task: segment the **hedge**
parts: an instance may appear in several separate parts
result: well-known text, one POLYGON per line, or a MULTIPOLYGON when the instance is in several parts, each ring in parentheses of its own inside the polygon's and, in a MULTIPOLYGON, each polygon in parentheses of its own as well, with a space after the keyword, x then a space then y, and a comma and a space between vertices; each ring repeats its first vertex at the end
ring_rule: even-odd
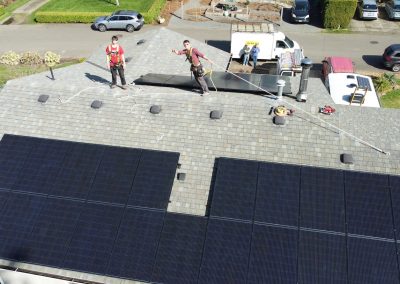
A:
POLYGON ((325 28, 336 29, 347 28, 349 24, 355 13, 357 6, 357 0, 325 0, 323 4, 323 24, 325 28))
POLYGON ((96 18, 100 16, 104 16, 106 14, 103 12, 37 12, 35 15, 35 20, 40 23, 93 23, 96 18))
POLYGON ((165 6, 166 0, 156 0, 152 5, 147 12, 142 13, 144 17, 145 21, 145 23, 154 23, 159 15, 164 6, 165 6))
POLYGON ((5 12, 4 7, 0 6, 0 15, 1 17, 4 13, 5 15, 5 12))

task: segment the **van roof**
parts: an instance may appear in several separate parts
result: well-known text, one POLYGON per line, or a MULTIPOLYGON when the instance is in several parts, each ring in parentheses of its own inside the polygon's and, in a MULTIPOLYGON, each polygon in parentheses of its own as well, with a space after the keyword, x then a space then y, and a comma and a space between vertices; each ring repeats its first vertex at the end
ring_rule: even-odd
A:
POLYGON ((353 62, 350 58, 344 57, 339 57, 333 56, 335 57, 327 57, 326 60, 330 61, 332 68, 332 72, 335 73, 351 73, 355 72, 355 70, 353 62))
MULTIPOLYGON (((368 89, 364 102, 361 106, 364 107, 373 107, 380 108, 380 103, 378 98, 371 78, 370 77, 352 73, 331 73, 328 75, 329 85, 329 89, 331 97, 336 104, 346 105, 350 105, 350 98, 354 91, 356 87, 367 87, 368 89)), ((353 104, 350 106, 360 106, 359 104, 353 104)))
POLYGON ((362 0, 363 4, 372 4, 376 5, 376 0, 362 0))

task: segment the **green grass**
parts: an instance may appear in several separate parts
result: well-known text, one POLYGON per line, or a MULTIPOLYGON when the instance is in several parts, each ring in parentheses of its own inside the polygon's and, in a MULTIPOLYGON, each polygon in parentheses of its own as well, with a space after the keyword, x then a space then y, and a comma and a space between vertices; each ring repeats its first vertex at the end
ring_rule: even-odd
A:
POLYGON ((400 89, 399 89, 388 92, 386 95, 385 95, 381 97, 380 98, 381 103, 384 108, 400 108, 400 89))
POLYGON ((111 13, 117 10, 134 10, 138 11, 142 13, 147 12, 155 0, 120 0, 120 5, 118 6, 115 5, 115 0, 49 0, 51 1, 42 7, 37 11, 44 12, 54 12, 56 11, 61 12, 65 11, 74 12, 100 12, 111 13))
MULTIPOLYGON (((11 66, 0 64, 0 86, 4 85, 8 80, 14 79, 42 72, 49 70, 49 68, 45 65, 32 65, 34 66, 26 65, 21 65, 11 66)), ((84 60, 82 59, 69 59, 71 60, 66 60, 66 61, 59 64, 52 69, 55 69, 65 67, 82 62, 84 60)))
POLYGON ((16 1, 4 8, 5 14, 4 14, 0 17, 0 21, 2 21, 11 15, 12 12, 18 8, 22 6, 31 0, 18 0, 16 1))

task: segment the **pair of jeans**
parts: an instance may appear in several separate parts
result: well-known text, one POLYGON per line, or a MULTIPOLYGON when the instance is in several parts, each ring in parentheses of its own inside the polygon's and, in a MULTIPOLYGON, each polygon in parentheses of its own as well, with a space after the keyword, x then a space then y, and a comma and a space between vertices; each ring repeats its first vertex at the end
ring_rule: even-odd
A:
POLYGON ((256 67, 257 63, 258 56, 254 56, 253 54, 252 58, 253 62, 253 67, 256 67))
POLYGON ((201 65, 197 66, 191 66, 191 69, 195 78, 196 82, 198 83, 202 90, 202 93, 208 93, 209 91, 208 86, 204 78, 204 72, 202 72, 203 66, 201 65))
POLYGON ((243 58, 243 65, 248 65, 250 54, 248 53, 244 53, 243 58))
POLYGON ((120 77, 122 86, 123 85, 126 85, 126 82, 124 74, 124 69, 122 65, 118 66, 112 66, 110 67, 112 76, 112 85, 116 85, 117 83, 117 71, 120 77))

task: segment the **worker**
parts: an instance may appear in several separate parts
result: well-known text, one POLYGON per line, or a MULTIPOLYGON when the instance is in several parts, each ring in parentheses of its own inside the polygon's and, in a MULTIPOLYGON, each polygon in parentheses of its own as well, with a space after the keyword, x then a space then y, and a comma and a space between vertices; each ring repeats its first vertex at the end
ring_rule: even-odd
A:
POLYGON ((112 79, 111 88, 115 88, 117 84, 117 72, 118 72, 121 82, 122 86, 122 89, 127 89, 125 77, 124 72, 125 67, 126 69, 126 64, 124 55, 124 51, 122 47, 118 44, 118 37, 116 36, 112 36, 112 44, 107 46, 106 50, 107 58, 107 66, 109 70, 110 70, 112 75, 112 79))
POLYGON ((258 48, 258 44, 256 44, 251 48, 250 55, 251 53, 251 57, 253 61, 253 68, 255 68, 257 64, 258 55, 260 51, 259 46, 258 48))
POLYGON ((247 66, 249 61, 250 54, 251 48, 248 44, 245 44, 245 45, 243 49, 243 65, 247 66))
POLYGON ((202 53, 196 48, 192 48, 190 43, 188 39, 183 41, 184 48, 183 50, 179 50, 173 49, 172 52, 178 55, 182 55, 185 54, 187 59, 191 65, 190 69, 194 76, 197 83, 198 83, 202 90, 202 96, 204 96, 209 95, 209 91, 208 86, 204 78, 205 72, 205 71, 199 59, 200 57, 206 60, 212 64, 212 61, 209 59, 202 53))

